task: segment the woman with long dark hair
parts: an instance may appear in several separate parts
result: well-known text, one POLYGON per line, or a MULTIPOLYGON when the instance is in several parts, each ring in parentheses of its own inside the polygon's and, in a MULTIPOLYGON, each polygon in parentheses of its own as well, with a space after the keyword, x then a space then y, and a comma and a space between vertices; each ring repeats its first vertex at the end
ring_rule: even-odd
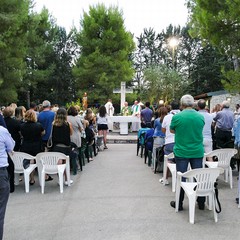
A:
MULTIPOLYGON (((52 141, 53 145, 52 150, 54 152, 60 152, 64 154, 69 156, 71 151, 71 147, 70 142, 71 142, 70 137, 72 135, 73 131, 72 126, 67 120, 67 112, 65 108, 59 108, 56 113, 55 118, 53 122, 52 133, 52 141)), ((65 181, 65 185, 67 185, 67 181, 65 181)), ((65 173, 65 177, 66 179, 66 175, 65 173)), ((72 179, 71 182, 72 183, 73 183, 72 179)), ((61 162, 58 163, 61 164, 61 162)))
POLYGON ((67 121, 67 113, 66 109, 62 108, 59 108, 56 113, 55 118, 53 122, 52 136, 52 140, 53 144, 52 151, 61 152, 65 154, 65 155, 69 155, 71 150, 70 143, 71 142, 70 137, 72 135, 73 131, 71 124, 67 121))
POLYGON ((108 123, 106 107, 102 105, 102 106, 99 107, 99 112, 97 116, 98 133, 98 135, 103 135, 104 149, 107 149, 106 142, 107 144, 107 139, 108 123))
POLYGON ((162 132, 162 123, 164 118, 168 113, 168 109, 165 107, 160 107, 158 111, 158 117, 154 122, 154 132, 153 136, 154 140, 153 147, 153 167, 155 170, 156 156, 156 149, 163 146, 165 142, 165 133, 162 132))

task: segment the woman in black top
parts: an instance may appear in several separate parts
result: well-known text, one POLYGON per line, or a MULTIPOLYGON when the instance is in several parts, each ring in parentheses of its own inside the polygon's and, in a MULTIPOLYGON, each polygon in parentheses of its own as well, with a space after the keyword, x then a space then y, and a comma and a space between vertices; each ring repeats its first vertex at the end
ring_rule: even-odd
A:
POLYGON ((16 119, 22 123, 23 121, 24 123, 25 114, 26 112, 26 108, 24 106, 20 106, 16 108, 15 111, 15 119, 16 119))
MULTIPOLYGON (((22 137, 22 143, 20 149, 21 152, 24 152, 29 154, 35 157, 38 153, 42 152, 42 136, 45 132, 44 128, 42 126, 38 121, 37 123, 37 118, 36 113, 32 110, 28 110, 25 115, 25 122, 21 124, 20 129, 22 137)), ((30 175, 30 185, 32 185, 35 183, 34 176, 34 170, 30 175)), ((34 159, 29 162, 34 163, 34 159)))
POLYGON ((52 151, 61 152, 67 155, 71 154, 70 153, 70 148, 71 150, 70 144, 71 140, 70 139, 70 135, 72 135, 73 130, 71 125, 67 120, 67 113, 66 109, 62 108, 59 108, 56 113, 55 118, 53 124, 52 134, 52 138, 53 146, 52 151))
MULTIPOLYGON (((53 123, 52 134, 52 140, 53 146, 52 151, 55 152, 60 152, 64 154, 69 156, 70 154, 71 149, 70 142, 70 135, 72 135, 73 131, 71 124, 67 121, 67 113, 66 109, 62 108, 59 108, 56 113, 55 118, 53 123)), ((62 160, 59 160, 59 164, 62 164, 62 160)), ((69 184, 67 182, 67 181, 65 181, 65 185, 69 184)), ((64 173, 65 177, 66 180, 66 178, 66 173, 64 173)), ((72 179, 71 181, 70 179, 71 184, 73 183, 72 179)))
POLYGON ((15 119, 14 116, 14 110, 13 108, 9 106, 10 107, 6 107, 3 111, 4 120, 6 124, 8 130, 15 142, 14 152, 15 151, 19 151, 20 149, 21 138, 20 129, 21 122, 20 121, 15 119))
POLYGON ((32 110, 28 110, 25 115, 25 122, 21 124, 20 129, 21 134, 23 138, 21 147, 20 148, 21 151, 29 154, 35 156, 42 151, 41 146, 42 148, 42 136, 45 132, 44 128, 42 126, 38 121, 37 123, 37 118, 36 113, 32 110))

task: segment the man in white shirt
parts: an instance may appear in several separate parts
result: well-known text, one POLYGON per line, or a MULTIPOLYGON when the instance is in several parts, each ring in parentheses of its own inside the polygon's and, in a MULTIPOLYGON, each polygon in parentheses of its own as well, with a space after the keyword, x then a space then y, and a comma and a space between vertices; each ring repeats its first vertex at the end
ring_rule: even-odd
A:
MULTIPOLYGON (((198 112, 203 115, 205 122, 205 124, 203 130, 203 138, 204 152, 207 153, 211 152, 212 150, 212 132, 211 128, 213 121, 213 115, 207 112, 206 107, 206 103, 204 99, 199 99, 197 105, 199 110, 198 112)), ((210 161, 211 159, 209 158, 208 160, 210 161)))

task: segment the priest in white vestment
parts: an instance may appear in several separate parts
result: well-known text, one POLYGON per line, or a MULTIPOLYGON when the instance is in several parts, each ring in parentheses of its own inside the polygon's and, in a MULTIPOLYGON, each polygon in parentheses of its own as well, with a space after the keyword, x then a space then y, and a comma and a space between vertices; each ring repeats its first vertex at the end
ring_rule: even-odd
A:
MULTIPOLYGON (((111 98, 110 100, 109 98, 108 101, 105 105, 107 114, 109 116, 113 116, 114 112, 114 108, 112 102, 111 98)), ((109 118, 108 120, 108 129, 109 131, 113 131, 113 123, 109 118)))
MULTIPOLYGON (((137 102, 139 101, 135 101, 133 106, 132 107, 132 116, 136 116, 136 117, 140 118, 141 107, 139 103, 137 102)), ((140 128, 140 122, 132 122, 132 132, 135 132, 139 130, 140 128)))

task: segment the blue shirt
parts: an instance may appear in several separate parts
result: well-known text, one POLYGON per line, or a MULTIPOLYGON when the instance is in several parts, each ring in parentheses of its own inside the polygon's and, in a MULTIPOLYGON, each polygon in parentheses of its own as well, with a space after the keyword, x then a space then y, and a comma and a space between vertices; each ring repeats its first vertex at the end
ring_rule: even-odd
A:
POLYGON ((162 131, 162 123, 160 122, 160 118, 156 118, 158 119, 155 119, 154 124, 154 132, 153 136, 156 137, 165 137, 165 135, 162 131))
POLYGON ((234 119, 234 115, 233 111, 232 111, 228 108, 223 108, 222 111, 217 112, 217 113, 214 119, 213 119, 216 123, 216 127, 222 130, 227 131, 231 131, 232 127, 233 129, 234 119))
POLYGON ((238 146, 239 148, 240 146, 240 118, 239 118, 235 121, 234 125, 234 129, 233 127, 235 139, 234 144, 238 146))
POLYGON ((141 119, 144 123, 148 123, 151 122, 153 114, 153 111, 150 109, 146 107, 146 108, 141 111, 141 119))
POLYGON ((8 165, 8 157, 7 152, 9 152, 13 151, 15 144, 15 142, 12 138, 10 134, 7 129, 1 126, 0 127, 0 167, 7 167, 8 165))
POLYGON ((43 127, 45 131, 45 133, 42 137, 42 140, 46 141, 48 140, 51 133, 52 125, 53 120, 54 122, 55 113, 53 111, 49 110, 45 111, 43 111, 39 113, 38 118, 38 122, 40 122, 43 127))

